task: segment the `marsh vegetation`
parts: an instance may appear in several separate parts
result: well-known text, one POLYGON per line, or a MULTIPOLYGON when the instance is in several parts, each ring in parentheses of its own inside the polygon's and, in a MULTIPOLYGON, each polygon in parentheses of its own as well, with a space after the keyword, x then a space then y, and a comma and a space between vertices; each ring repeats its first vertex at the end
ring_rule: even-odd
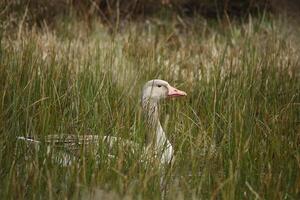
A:
POLYGON ((100 148, 96 157, 102 161, 97 163, 92 154, 81 154, 79 162, 67 167, 58 165, 50 159, 46 148, 35 152, 16 140, 17 136, 32 135, 42 137, 51 134, 82 134, 112 135, 132 140, 140 144, 144 144, 145 128, 142 118, 140 103, 141 88, 146 81, 155 78, 163 79, 189 93, 184 100, 164 102, 162 106, 162 124, 175 149, 176 159, 172 168, 166 168, 163 173, 167 180, 165 194, 166 199, 298 199, 300 194, 300 105, 299 46, 284 18, 265 14, 254 17, 249 16, 241 20, 220 21, 196 16, 192 18, 170 17, 152 17, 144 21, 123 21, 117 31, 113 31, 96 18, 88 22, 69 17, 58 19, 50 28, 46 24, 28 27, 22 19, 13 31, 2 29, 0 51, 0 197, 6 199, 159 199, 162 195, 160 184, 161 171, 159 163, 154 162, 148 165, 138 162, 138 155, 127 155, 124 149, 116 147, 117 157, 112 160, 106 155, 107 151, 100 148), (216 151, 212 154, 202 151, 211 144, 216 144, 216 151))

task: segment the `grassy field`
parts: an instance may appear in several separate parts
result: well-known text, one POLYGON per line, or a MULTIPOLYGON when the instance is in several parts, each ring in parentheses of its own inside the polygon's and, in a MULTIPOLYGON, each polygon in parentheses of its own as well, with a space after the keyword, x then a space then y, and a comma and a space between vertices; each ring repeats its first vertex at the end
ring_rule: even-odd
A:
POLYGON ((85 22, 64 20, 58 21, 55 27, 29 28, 21 22, 14 33, 2 32, 0 54, 0 199, 160 199, 163 195, 160 184, 161 176, 166 177, 165 199, 300 199, 300 107, 299 46, 284 19, 274 19, 263 16, 255 19, 250 18, 242 22, 221 23, 200 18, 194 21, 153 19, 146 22, 126 23, 118 33, 110 34, 106 27, 95 20, 90 27, 85 22), (16 140, 16 136, 32 135, 41 137, 51 134, 86 134, 111 135, 133 140, 142 145, 146 130, 141 116, 140 95, 142 85, 152 78, 160 78, 189 93, 187 98, 174 101, 163 101, 161 117, 163 126, 175 149, 176 159, 173 167, 162 170, 157 163, 145 164, 138 162, 140 155, 127 155, 123 147, 117 147, 117 158, 111 161, 106 155, 106 151, 100 148, 96 159, 92 154, 82 154, 79 162, 68 167, 60 166, 51 160, 47 150, 33 151, 16 140), (203 153, 203 149, 215 144, 217 150, 213 153, 203 153))

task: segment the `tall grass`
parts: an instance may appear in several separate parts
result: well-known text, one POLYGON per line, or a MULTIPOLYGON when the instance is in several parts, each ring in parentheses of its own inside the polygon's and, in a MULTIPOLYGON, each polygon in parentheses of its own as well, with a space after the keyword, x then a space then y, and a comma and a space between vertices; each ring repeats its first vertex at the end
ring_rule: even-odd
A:
POLYGON ((204 20, 179 29, 168 21, 157 24, 151 22, 144 24, 128 24, 121 33, 111 37, 101 25, 95 22, 93 30, 87 30, 84 22, 71 23, 65 22, 54 30, 44 29, 21 29, 20 38, 12 39, 7 35, 2 36, 0 51, 0 150, 0 196, 4 199, 84 199, 88 198, 119 199, 158 199, 162 197, 160 177, 165 176, 167 180, 165 194, 168 199, 298 199, 300 195, 299 183, 300 179, 300 137, 300 98, 299 59, 297 48, 280 20, 250 18, 247 22, 222 25, 212 25, 204 20), (41 137, 51 134, 84 134, 113 135, 133 140, 142 145, 146 133, 142 121, 140 103, 140 91, 144 82, 154 78, 162 78, 188 93, 188 98, 177 101, 167 101, 163 103, 161 117, 163 125, 175 148, 176 158, 173 168, 162 171, 157 163, 145 164, 139 162, 139 155, 128 155, 121 146, 117 151, 117 159, 111 160, 107 157, 105 149, 99 149, 98 156, 82 154, 80 162, 67 167, 59 166, 51 160, 45 148, 35 151, 17 141, 15 136, 32 135, 41 137), (212 145, 216 145, 215 152, 205 151, 212 145))

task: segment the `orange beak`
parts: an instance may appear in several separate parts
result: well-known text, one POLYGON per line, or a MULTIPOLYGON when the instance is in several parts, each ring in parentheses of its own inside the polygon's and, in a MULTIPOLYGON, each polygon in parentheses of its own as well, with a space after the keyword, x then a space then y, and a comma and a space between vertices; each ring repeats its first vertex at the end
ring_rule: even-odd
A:
POLYGON ((187 94, 186 92, 179 90, 171 86, 168 86, 168 95, 166 96, 171 97, 175 97, 186 96, 187 94))

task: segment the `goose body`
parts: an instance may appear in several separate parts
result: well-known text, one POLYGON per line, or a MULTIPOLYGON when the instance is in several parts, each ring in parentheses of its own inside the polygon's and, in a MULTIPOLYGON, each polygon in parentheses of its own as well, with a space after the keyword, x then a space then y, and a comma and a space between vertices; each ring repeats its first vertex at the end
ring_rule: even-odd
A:
MULTIPOLYGON (((159 118, 159 104, 162 99, 174 97, 186 96, 186 93, 173 87, 167 82, 163 80, 157 79, 148 81, 143 87, 141 103, 142 101, 142 107, 147 126, 149 131, 146 135, 146 142, 145 151, 146 153, 150 151, 154 152, 159 158, 161 163, 170 163, 172 160, 174 152, 173 148, 164 131, 161 125, 159 118)), ((72 151, 83 145, 90 145, 88 146, 98 145, 101 138, 105 142, 110 146, 111 146, 119 140, 129 144, 135 146, 134 142, 128 140, 124 140, 116 137, 110 136, 99 137, 98 135, 48 135, 43 140, 39 140, 33 137, 27 137, 21 136, 16 139, 38 146, 44 144, 51 146, 58 147, 63 147, 72 151)))

